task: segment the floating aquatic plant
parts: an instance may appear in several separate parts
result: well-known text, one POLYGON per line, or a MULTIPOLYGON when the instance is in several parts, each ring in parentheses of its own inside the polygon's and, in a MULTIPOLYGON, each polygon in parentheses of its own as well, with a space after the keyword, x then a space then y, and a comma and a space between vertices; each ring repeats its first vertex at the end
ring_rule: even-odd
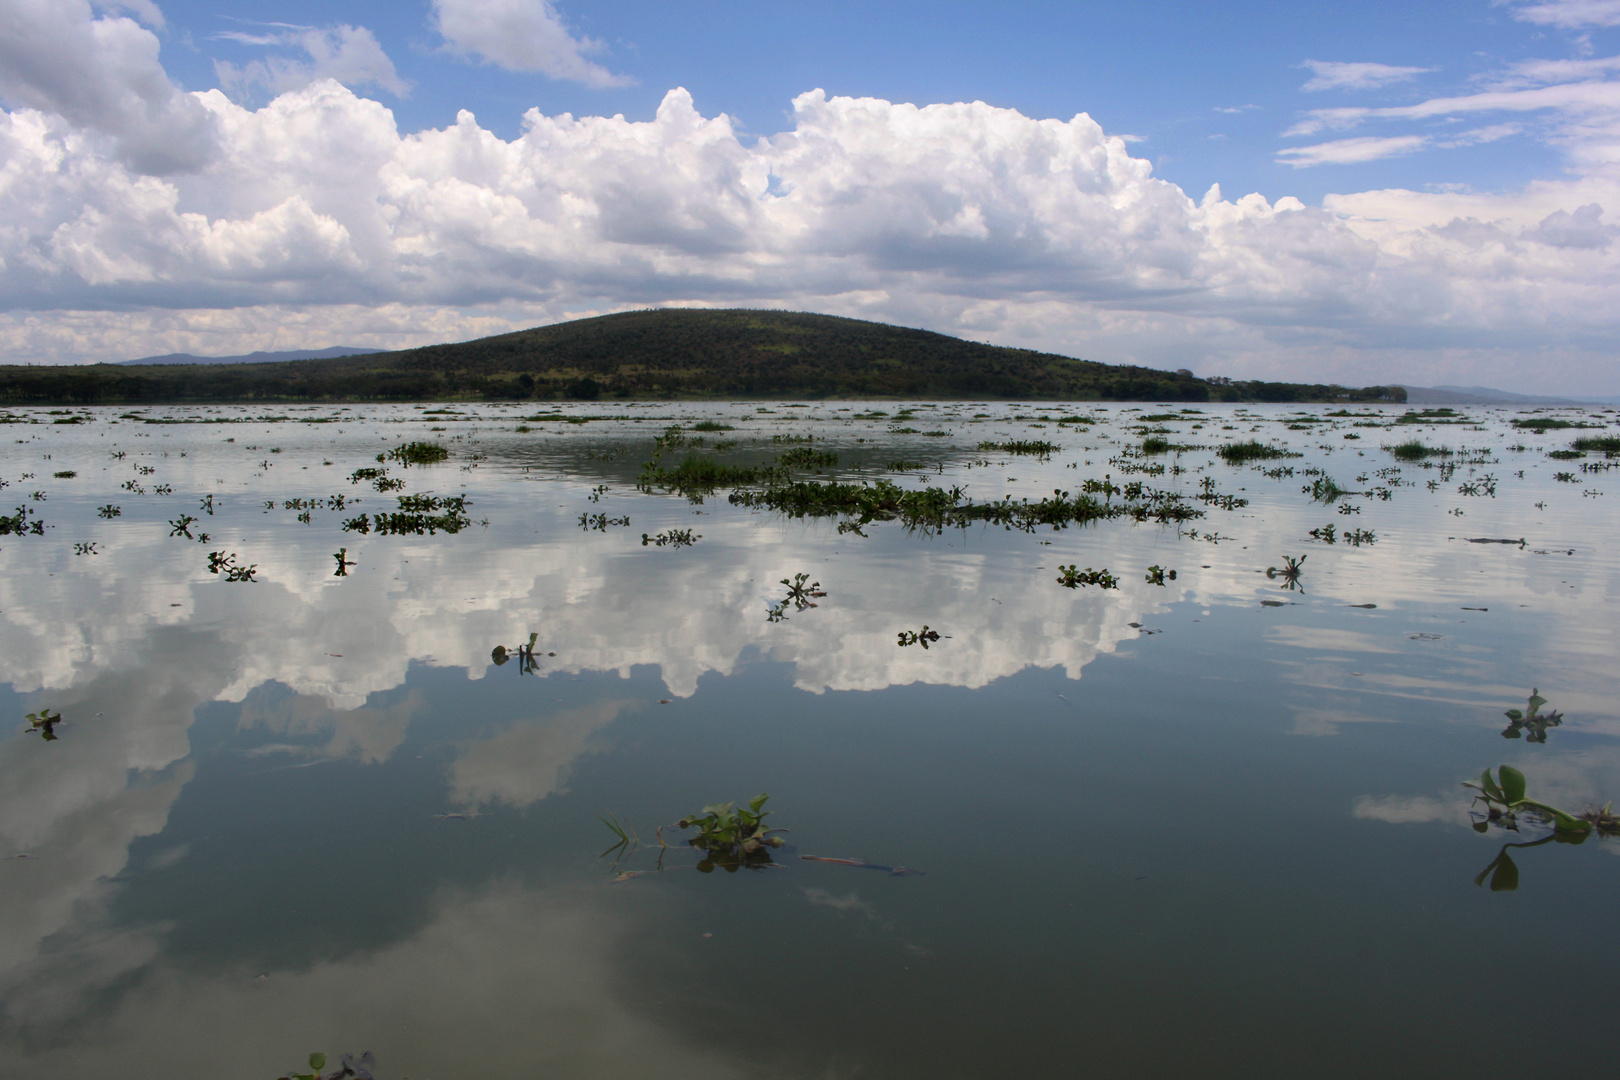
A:
POLYGON ((1097 570, 1088 567, 1083 571, 1078 570, 1076 565, 1072 564, 1067 566, 1059 566, 1060 576, 1055 579, 1059 584, 1071 589, 1083 586, 1095 585, 1104 589, 1118 588, 1118 581, 1107 569, 1097 570))
POLYGON ((765 827, 764 820, 771 813, 762 809, 769 797, 766 792, 754 796, 743 809, 732 803, 706 805, 696 814, 681 819, 677 824, 680 829, 695 828, 698 834, 688 840, 689 845, 706 852, 706 857, 695 868, 707 874, 717 867, 733 873, 739 868, 758 869, 771 864, 769 849, 783 846, 785 840, 775 834, 786 830, 765 827))
POLYGON ((1262 460, 1303 456, 1302 454, 1255 440, 1244 441, 1224 444, 1217 448, 1217 456, 1227 463, 1236 465, 1253 460, 1262 460))
POLYGON ((1508 765, 1500 765, 1494 778, 1489 768, 1476 780, 1463 781, 1463 786, 1479 791, 1473 802, 1485 804, 1487 822, 1493 822, 1509 829, 1517 829, 1517 814, 1525 813, 1545 823, 1550 823, 1556 832, 1571 834, 1591 832, 1597 820, 1607 821, 1610 817, 1607 806, 1601 811, 1589 811, 1586 816, 1578 817, 1545 803, 1527 798, 1527 781, 1520 771, 1508 765))
POLYGON ((495 646, 492 650, 491 659, 496 666, 502 666, 515 656, 519 662, 519 673, 524 675, 534 673, 538 667, 536 652, 537 633, 531 632, 528 641, 510 649, 502 645, 495 646))
POLYGON ((693 545, 702 538, 700 534, 696 534, 690 529, 674 529, 654 535, 642 534, 642 546, 655 545, 661 547, 667 546, 676 548, 693 545))
POLYGON ((1503 714, 1510 720, 1510 724, 1502 733, 1504 738, 1516 739, 1523 737, 1528 743, 1545 743, 1547 728, 1561 725, 1563 715, 1556 710, 1544 715, 1539 713, 1540 706, 1548 702, 1533 688, 1525 710, 1509 709, 1503 714))
POLYGON ((1285 581, 1283 587, 1290 590, 1297 589, 1303 592, 1303 588, 1299 583, 1299 579, 1302 573, 1302 564, 1309 556, 1303 555, 1296 559, 1288 556, 1284 556, 1284 564, 1283 568, 1273 567, 1267 567, 1266 576, 1271 579, 1281 578, 1285 581))
POLYGON ((979 451, 998 451, 1018 455, 1024 455, 1045 458, 1059 451, 1061 447, 1057 444, 1044 440, 1010 440, 1001 442, 987 441, 979 443, 977 447, 979 451))
POLYGON ((905 647, 915 644, 920 644, 925 650, 929 648, 931 643, 936 642, 940 639, 940 634, 932 629, 925 623, 920 631, 899 631, 897 644, 901 647, 905 647))
POLYGON ((55 726, 62 722, 62 715, 48 708, 42 708, 39 712, 26 714, 25 718, 28 722, 27 732, 39 734, 44 741, 54 741, 59 738, 55 733, 55 726))
POLYGON ((1145 576, 1145 581, 1152 585, 1165 586, 1167 578, 1172 581, 1176 579, 1177 573, 1174 569, 1168 570, 1156 564, 1149 567, 1145 576))
POLYGON ((429 464, 446 460, 449 456, 449 451, 440 443, 424 441, 412 441, 387 452, 387 458, 396 461, 405 466, 429 464))
POLYGON ((323 1074, 328 1057, 323 1053, 311 1053, 307 1059, 309 1072, 294 1071, 284 1075, 278 1080, 375 1080, 372 1070, 376 1067, 374 1054, 369 1050, 358 1056, 346 1053, 342 1056, 336 1069, 323 1074))
POLYGON ((1430 446, 1417 439, 1412 439, 1385 448, 1396 460, 1412 462, 1422 461, 1430 457, 1449 457, 1455 452, 1449 448, 1441 446, 1430 446))

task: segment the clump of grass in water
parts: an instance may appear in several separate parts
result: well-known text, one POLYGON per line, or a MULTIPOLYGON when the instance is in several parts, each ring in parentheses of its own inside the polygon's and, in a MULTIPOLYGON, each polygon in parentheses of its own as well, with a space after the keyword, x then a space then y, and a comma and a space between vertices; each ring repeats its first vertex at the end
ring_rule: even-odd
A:
POLYGON ((1596 451, 1608 454, 1620 454, 1620 436, 1591 436, 1576 438, 1572 445, 1573 449, 1579 451, 1596 451))
POLYGON ((440 444, 426 441, 414 441, 395 448, 387 453, 386 457, 407 466, 434 463, 446 460, 449 456, 449 451, 440 444))
POLYGON ((1550 417, 1532 417, 1530 418, 1516 418, 1511 421, 1513 427, 1522 430, 1531 430, 1541 433, 1548 430, 1592 427, 1597 425, 1550 417))
POLYGON ((1420 461, 1433 456, 1451 456, 1454 452, 1450 448, 1426 445, 1421 440, 1414 439, 1385 448, 1396 460, 1411 462, 1420 461))
POLYGON ((712 432, 730 431, 735 430, 734 426, 716 421, 710 420, 702 420, 690 426, 693 431, 712 432))
POLYGON ((1253 440, 1224 444, 1217 449, 1217 455, 1228 464, 1239 464, 1254 460, 1264 460, 1303 456, 1299 453, 1289 451, 1283 448, 1253 440))
POLYGON ((1159 454, 1168 452, 1173 445, 1168 440, 1161 437, 1153 436, 1144 439, 1141 445, 1142 454, 1159 454))
POLYGON ((362 514, 342 524, 343 531, 368 534, 374 531, 380 535, 431 535, 440 532, 455 534, 472 524, 466 513, 466 496, 446 496, 410 495, 397 497, 399 509, 393 513, 362 514))
POLYGON ((986 441, 979 444, 977 448, 980 452, 999 451, 1017 455, 1025 455, 1047 457, 1061 449, 1060 445, 1044 440, 1012 440, 1003 442, 986 441))
POLYGON ((880 479, 872 482, 855 483, 802 481, 734 491, 729 498, 734 505, 765 508, 794 517, 843 517, 851 519, 840 524, 840 531, 860 533, 862 527, 874 521, 897 520, 910 529, 941 530, 946 527, 964 528, 978 522, 1029 532, 1044 525, 1061 530, 1069 525, 1120 518, 1166 523, 1202 517, 1205 512, 1187 504, 1178 493, 1153 490, 1140 483, 1108 487, 1106 502, 1084 493, 1073 497, 1061 490, 1039 500, 1000 500, 981 504, 965 499, 962 487, 905 490, 891 481, 880 479), (1113 494, 1122 494, 1125 501, 1113 502, 1113 494))

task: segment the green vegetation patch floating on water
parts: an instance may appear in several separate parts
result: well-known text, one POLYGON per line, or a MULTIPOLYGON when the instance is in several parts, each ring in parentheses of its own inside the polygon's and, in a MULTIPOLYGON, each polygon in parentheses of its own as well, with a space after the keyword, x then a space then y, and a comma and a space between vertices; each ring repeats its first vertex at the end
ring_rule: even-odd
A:
POLYGON ((413 441, 395 448, 387 453, 386 457, 407 466, 435 463, 448 459, 449 451, 440 444, 426 441, 413 441))
POLYGON ((1539 417, 1518 417, 1511 421, 1513 427, 1522 430, 1532 430, 1539 433, 1557 429, 1586 428, 1601 426, 1583 422, 1571 421, 1559 418, 1539 417))
POLYGON ((1420 461, 1432 456, 1450 456, 1455 452, 1449 448, 1425 445, 1421 440, 1413 439, 1386 448, 1390 454, 1398 460, 1405 461, 1420 461))
POLYGON ((1301 457, 1300 453, 1289 451, 1281 447, 1263 443, 1256 440, 1224 444, 1217 449, 1218 456, 1229 464, 1240 464, 1248 461, 1295 457, 1301 457))
POLYGON ((1620 436, 1586 436, 1576 438, 1572 444, 1572 448, 1579 451, 1592 451, 1603 452, 1607 454, 1620 454, 1620 436))
POLYGON ((987 441, 979 443, 977 449, 982 452, 997 451, 1020 455, 1047 457, 1061 449, 1059 445, 1045 440, 1010 440, 1002 442, 987 441))

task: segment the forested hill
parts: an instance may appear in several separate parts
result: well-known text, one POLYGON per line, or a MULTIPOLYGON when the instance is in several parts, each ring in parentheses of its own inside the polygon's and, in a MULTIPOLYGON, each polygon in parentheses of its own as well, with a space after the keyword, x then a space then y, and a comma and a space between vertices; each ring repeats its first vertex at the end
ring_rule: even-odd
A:
POLYGON ((0 367, 0 404, 35 404, 554 399, 563 398, 866 398, 1217 401, 1404 401, 1401 387, 1346 388, 1326 385, 1211 381, 1150 368, 1109 365, 1027 350, 985 345, 927 331, 826 315, 758 310, 661 309, 594 317, 461 343, 355 356, 276 363, 142 366, 0 367))

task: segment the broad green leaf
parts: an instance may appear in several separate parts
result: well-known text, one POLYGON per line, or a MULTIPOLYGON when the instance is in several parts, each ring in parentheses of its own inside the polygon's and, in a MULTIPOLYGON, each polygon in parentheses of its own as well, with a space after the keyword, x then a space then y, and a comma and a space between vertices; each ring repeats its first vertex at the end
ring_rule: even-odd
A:
POLYGON ((701 811, 702 814, 714 814, 718 816, 722 816, 731 812, 734 808, 735 803, 717 804, 706 804, 701 811))
POLYGON ((491 656, 492 660, 497 666, 504 665, 508 660, 507 649, 503 646, 496 646, 492 651, 491 656))
POLYGON ((318 1072, 323 1069, 326 1063, 326 1054, 319 1052, 309 1054, 308 1062, 311 1068, 318 1072))
POLYGON ((1486 769, 1481 776, 1479 787, 1488 796, 1498 801, 1502 801, 1502 792, 1491 775, 1490 770, 1486 769))
POLYGON ((768 793, 762 792, 751 799, 749 803, 750 810, 757 814, 769 797, 768 793))
POLYGON ((1522 720, 1524 715, 1519 709, 1509 709, 1503 714, 1511 720, 1516 722, 1522 720))
POLYGON ((1497 771, 1505 801, 1510 804, 1516 803, 1525 798, 1526 786, 1525 776, 1516 769, 1507 765, 1501 765, 1497 771))
POLYGON ((1528 713, 1533 714, 1538 711, 1540 706, 1547 703, 1547 699, 1540 696, 1536 689, 1533 688, 1531 697, 1528 700, 1528 713))

